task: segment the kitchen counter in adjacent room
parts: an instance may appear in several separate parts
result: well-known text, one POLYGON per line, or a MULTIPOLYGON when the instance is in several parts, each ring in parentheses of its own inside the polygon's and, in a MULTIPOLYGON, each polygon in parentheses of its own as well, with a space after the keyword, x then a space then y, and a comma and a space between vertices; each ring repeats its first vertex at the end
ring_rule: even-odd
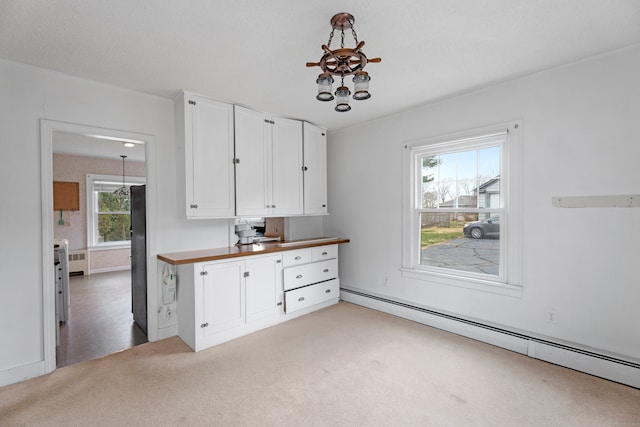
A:
POLYGON ((241 257, 293 250, 310 247, 349 243, 349 239, 338 237, 318 237, 314 238, 288 241, 258 243, 219 248, 206 249, 162 254, 157 255, 158 259, 172 265, 179 265, 241 257))

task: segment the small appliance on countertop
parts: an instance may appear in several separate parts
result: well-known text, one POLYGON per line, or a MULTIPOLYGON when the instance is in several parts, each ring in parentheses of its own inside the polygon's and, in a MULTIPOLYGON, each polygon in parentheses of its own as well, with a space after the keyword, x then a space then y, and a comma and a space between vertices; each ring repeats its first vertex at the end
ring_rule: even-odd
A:
POLYGON ((252 244, 257 231, 248 223, 235 223, 235 233, 239 240, 238 244, 252 244))

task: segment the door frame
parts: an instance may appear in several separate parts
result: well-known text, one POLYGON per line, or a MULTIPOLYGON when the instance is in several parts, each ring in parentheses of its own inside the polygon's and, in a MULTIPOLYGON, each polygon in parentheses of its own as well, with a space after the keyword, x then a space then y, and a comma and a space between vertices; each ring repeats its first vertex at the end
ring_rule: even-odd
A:
POLYGON ((54 284, 53 258, 53 178, 53 133, 57 131, 72 133, 92 135, 101 135, 118 138, 132 139, 144 141, 145 147, 146 183, 147 187, 146 200, 146 223, 147 235, 146 239, 147 255, 147 311, 148 337, 149 341, 158 340, 158 317, 148 315, 155 312, 155 303, 158 298, 158 288, 151 285, 157 282, 157 271, 154 257, 156 245, 157 215, 157 173, 156 162, 151 160, 156 158, 156 141, 154 135, 50 120, 40 119, 41 156, 41 167, 42 269, 43 353, 45 374, 56 370, 56 345, 55 300, 54 284))

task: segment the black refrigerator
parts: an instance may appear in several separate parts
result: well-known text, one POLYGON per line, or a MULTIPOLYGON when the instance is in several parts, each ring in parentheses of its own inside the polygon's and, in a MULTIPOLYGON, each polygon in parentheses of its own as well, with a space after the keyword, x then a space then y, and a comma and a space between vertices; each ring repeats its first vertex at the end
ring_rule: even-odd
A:
POLYGON ((132 308, 133 318, 135 322, 143 332, 147 336, 147 264, 146 241, 146 185, 130 186, 131 226, 131 276, 132 298, 132 308))

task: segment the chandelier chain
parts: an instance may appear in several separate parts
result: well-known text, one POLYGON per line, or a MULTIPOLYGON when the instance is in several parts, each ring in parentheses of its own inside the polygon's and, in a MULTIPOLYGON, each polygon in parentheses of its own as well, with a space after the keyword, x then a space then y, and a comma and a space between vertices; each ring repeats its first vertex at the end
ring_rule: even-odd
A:
POLYGON ((330 48, 332 40, 334 36, 334 33, 335 29, 332 29, 332 30, 329 37, 328 41, 327 46, 328 47, 330 48))
POLYGON ((352 35, 355 41, 356 47, 358 44, 358 40, 357 35, 355 29, 352 24, 351 28, 352 34, 352 35))
POLYGON ((344 40, 345 36, 344 29, 342 29, 341 32, 341 48, 344 48, 344 40))

